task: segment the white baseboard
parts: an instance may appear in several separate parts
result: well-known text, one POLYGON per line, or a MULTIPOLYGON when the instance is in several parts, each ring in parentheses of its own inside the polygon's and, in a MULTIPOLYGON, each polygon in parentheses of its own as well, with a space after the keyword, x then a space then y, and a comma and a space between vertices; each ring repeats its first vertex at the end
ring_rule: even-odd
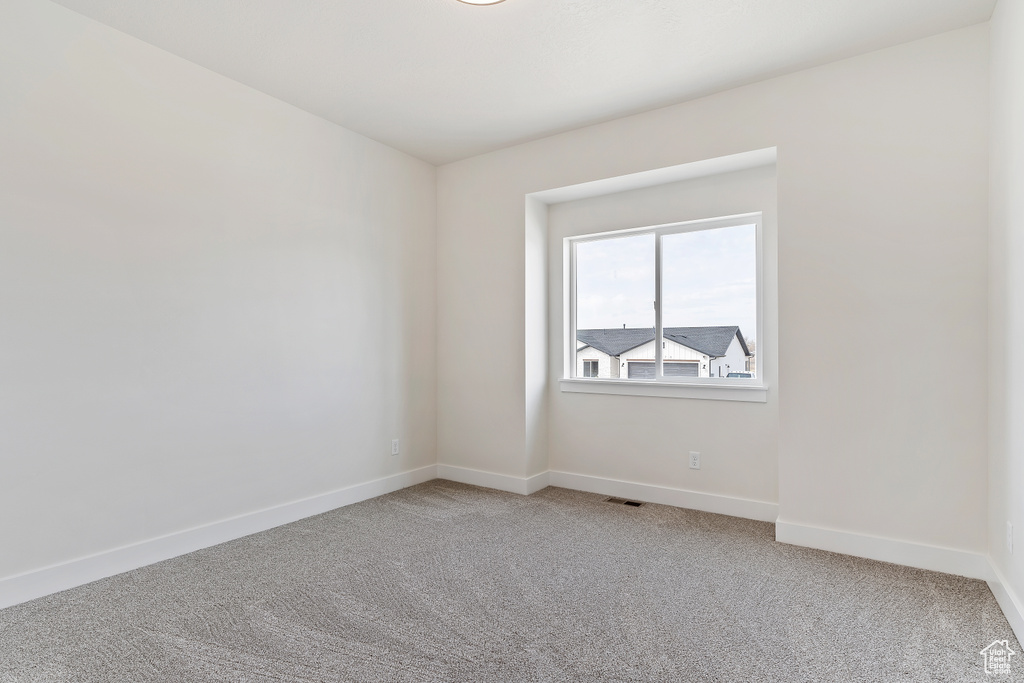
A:
POLYGON ((548 471, 529 477, 518 477, 451 465, 439 464, 437 468, 437 478, 524 495, 529 495, 548 486, 548 471))
POLYGON ((1009 583, 996 564, 990 560, 990 569, 993 578, 987 582, 999 605, 1007 619, 1019 643, 1024 644, 1024 604, 1012 590, 1009 583))
POLYGON ((609 479, 560 471, 549 471, 549 485, 571 489, 691 509, 768 522, 774 522, 778 515, 778 505, 772 503, 633 482, 609 479))
POLYGON ((6 578, 0 580, 0 609, 64 590, 252 534, 437 478, 437 466, 424 467, 277 506, 125 546, 6 578))
MULTIPOLYGON (((526 495, 530 495, 548 485, 770 522, 777 521, 777 504, 558 471, 545 472, 529 477, 519 477, 448 465, 432 465, 390 476, 73 560, 0 580, 0 609, 272 528, 438 478, 526 495)), ((989 558, 982 554, 789 523, 780 520, 775 523, 777 541, 979 579, 986 580, 1019 641, 1024 643, 1024 605, 989 558)))
POLYGON ((546 471, 526 479, 526 491, 528 495, 534 493, 547 487, 550 485, 549 478, 550 472, 546 471))
POLYGON ((776 524, 776 540, 780 542, 934 571, 989 581, 992 577, 988 558, 985 554, 854 533, 785 522, 780 519, 776 524))
POLYGON ((620 497, 764 521, 773 522, 777 517, 779 508, 776 504, 625 481, 609 479, 559 471, 548 471, 526 478, 448 465, 438 465, 438 478, 525 495, 529 495, 550 485, 569 489, 620 497))

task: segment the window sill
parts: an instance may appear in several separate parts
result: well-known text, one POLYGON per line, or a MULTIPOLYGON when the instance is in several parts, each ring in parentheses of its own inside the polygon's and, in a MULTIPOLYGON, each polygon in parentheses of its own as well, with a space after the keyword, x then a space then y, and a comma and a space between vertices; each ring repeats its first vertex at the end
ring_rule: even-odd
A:
POLYGON ((685 398, 763 403, 767 401, 768 386, 764 385, 755 385, 712 383, 676 383, 637 381, 636 380, 563 378, 559 380, 561 392, 644 396, 672 398, 685 398))

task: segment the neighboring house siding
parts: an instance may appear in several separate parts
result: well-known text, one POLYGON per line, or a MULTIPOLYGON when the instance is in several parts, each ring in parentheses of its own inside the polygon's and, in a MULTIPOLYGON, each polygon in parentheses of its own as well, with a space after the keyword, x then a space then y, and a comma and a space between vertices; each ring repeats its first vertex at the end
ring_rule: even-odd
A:
MULTIPOLYGON (((663 360, 668 361, 677 360, 696 361, 700 363, 700 377, 708 377, 708 356, 670 340, 666 339, 663 351, 663 360)), ((652 341, 623 353, 620 357, 620 372, 623 377, 627 376, 628 364, 629 360, 654 362, 656 349, 652 341)))
MULTIPOLYGON (((666 335, 662 341, 662 357, 666 364, 665 376, 725 377, 731 372, 748 372, 748 360, 736 326, 688 327, 666 328, 666 335), (724 352, 719 358, 710 354, 724 352), (693 343, 693 348, 682 342, 693 343)), ((597 378, 634 378, 653 379, 656 350, 652 329, 623 329, 621 330, 581 330, 581 337, 585 342, 577 341, 576 377, 586 377, 586 360, 599 362, 597 378), (610 355, 621 351, 619 356, 610 355), (651 340, 643 343, 645 337, 651 340)))
POLYGON ((584 360, 599 360, 598 378, 616 378, 619 376, 618 369, 618 364, 608 355, 592 347, 588 347, 577 351, 576 372, 576 377, 580 378, 584 377, 584 360))
POLYGON ((733 340, 729 347, 725 356, 716 359, 712 361, 712 376, 717 377, 719 376, 724 377, 730 372, 745 372, 747 366, 746 362, 747 358, 744 354, 738 338, 733 340))

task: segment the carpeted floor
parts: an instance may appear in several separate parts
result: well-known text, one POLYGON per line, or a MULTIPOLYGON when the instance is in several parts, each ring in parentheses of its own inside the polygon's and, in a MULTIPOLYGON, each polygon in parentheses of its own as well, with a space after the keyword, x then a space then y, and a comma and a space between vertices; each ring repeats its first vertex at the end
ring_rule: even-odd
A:
MULTIPOLYGON (((636 508, 604 502, 603 496, 553 488, 525 497, 438 480, 1 611, 0 672, 1 682, 295 681, 299 682, 676 681, 984 681, 980 650, 994 640, 1008 639, 1015 652, 1022 652, 988 588, 983 582, 775 543, 771 524, 654 505, 636 508)), ((1024 680, 1024 653, 1012 676, 989 680, 1024 680)))

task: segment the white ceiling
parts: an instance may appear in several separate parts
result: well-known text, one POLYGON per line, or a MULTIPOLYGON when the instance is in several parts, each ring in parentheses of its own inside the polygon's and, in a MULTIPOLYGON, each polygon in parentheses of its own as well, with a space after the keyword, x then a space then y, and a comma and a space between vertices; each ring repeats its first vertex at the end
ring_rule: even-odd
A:
POLYGON ((60 4, 336 123, 431 162, 439 164, 568 129, 674 103, 774 75, 988 20, 996 0, 509 0, 493 6, 474 6, 448 0, 60 0, 60 4))

